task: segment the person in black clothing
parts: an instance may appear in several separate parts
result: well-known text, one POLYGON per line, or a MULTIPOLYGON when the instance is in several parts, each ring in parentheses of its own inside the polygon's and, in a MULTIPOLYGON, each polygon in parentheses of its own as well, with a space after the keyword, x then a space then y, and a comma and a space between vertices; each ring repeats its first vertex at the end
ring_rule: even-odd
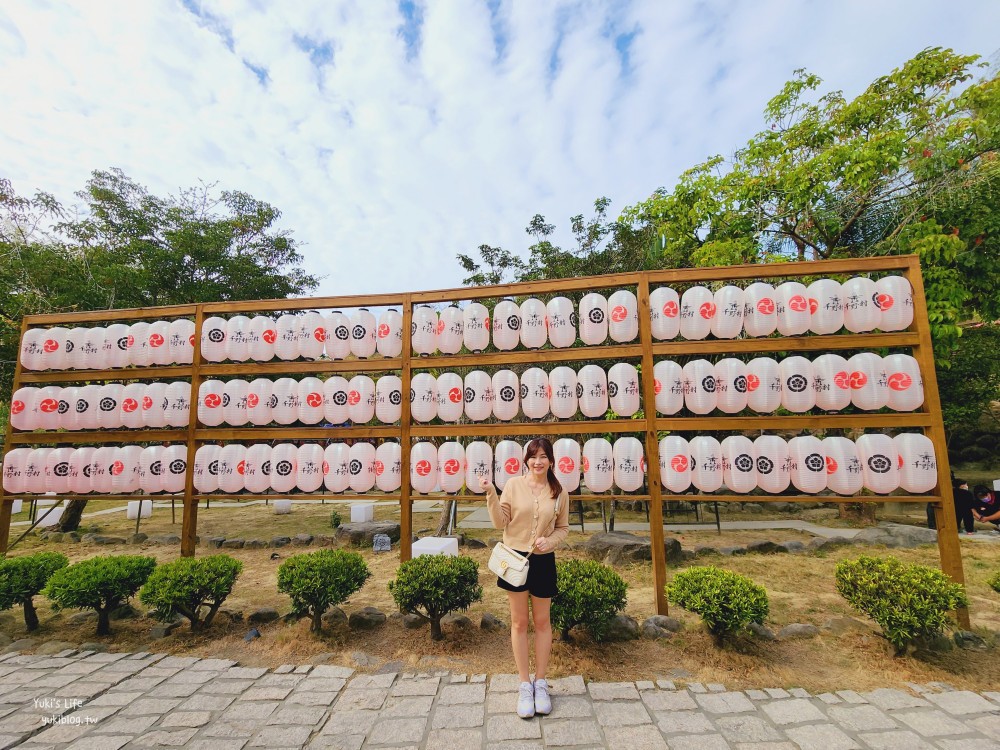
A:
POLYGON ((975 534, 975 523, 973 513, 973 506, 975 502, 975 498, 969 489, 968 482, 963 479, 955 479, 953 483, 953 494, 957 521, 960 526, 964 526, 966 534, 975 534))
POLYGON ((991 523, 994 527, 994 531, 1000 534, 1000 504, 994 494, 986 487, 978 484, 974 490, 975 500, 972 511, 974 517, 977 521, 991 523))

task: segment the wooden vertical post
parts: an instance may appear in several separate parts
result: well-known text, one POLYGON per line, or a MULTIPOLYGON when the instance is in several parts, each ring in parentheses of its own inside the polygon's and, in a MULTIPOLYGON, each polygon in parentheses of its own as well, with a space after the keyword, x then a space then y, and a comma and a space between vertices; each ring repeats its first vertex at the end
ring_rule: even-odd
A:
POLYGON ((190 408, 187 441, 187 465, 183 506, 181 542, 181 556, 186 557, 194 557, 196 548, 198 502, 194 497, 194 467, 197 445, 195 434, 198 422, 197 406, 200 383, 201 339, 204 315, 203 306, 199 304, 196 309, 191 380, 190 408))
POLYGON ((400 561, 404 562, 412 558, 412 504, 410 480, 410 456, 411 442, 410 433, 411 411, 410 403, 411 379, 412 335, 411 331, 413 316, 412 296, 406 293, 403 300, 402 323, 403 340, 401 354, 401 406, 400 429, 401 461, 400 510, 400 561))
MULTIPOLYGON (((2 476, 0 478, 0 555, 5 555, 8 550, 13 498, 8 497, 3 488, 2 476)), ((28 328, 26 319, 22 318, 20 337, 18 341, 17 358, 12 386, 12 394, 19 389, 21 382, 22 366, 20 352, 21 343, 28 328)), ((5 454, 13 448, 11 438, 13 430, 9 413, 5 432, 4 449, 5 454)))
POLYGON ((657 614, 668 615, 668 603, 665 590, 666 582, 666 566, 664 540, 661 478, 659 468, 658 436, 656 428, 655 383, 653 375, 655 365, 652 350, 650 295, 648 276, 644 275, 638 285, 637 293, 640 339, 642 347, 642 391, 645 420, 645 448, 647 480, 649 495, 649 517, 654 588, 657 614))
MULTIPOLYGON (((934 493, 942 499, 934 506, 939 553, 942 569, 955 583, 964 584, 964 574, 953 495, 946 440, 936 375, 932 340, 930 334, 925 295, 918 256, 909 256, 905 273, 913 289, 914 320, 920 343, 913 347, 913 355, 918 362, 923 377, 924 395, 924 410, 930 418, 930 424, 925 431, 935 447, 938 481, 934 493)), ((965 629, 971 628, 968 608, 959 608, 955 613, 959 624, 965 629)))

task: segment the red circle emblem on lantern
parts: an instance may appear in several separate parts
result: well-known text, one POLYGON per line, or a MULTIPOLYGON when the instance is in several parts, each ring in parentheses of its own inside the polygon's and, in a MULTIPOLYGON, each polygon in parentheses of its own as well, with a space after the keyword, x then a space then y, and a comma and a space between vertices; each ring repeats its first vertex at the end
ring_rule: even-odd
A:
POLYGON ((900 455, 897 456, 898 462, 898 469, 901 471, 904 465, 903 457, 900 455))
POLYGON ((59 346, 57 341, 51 339, 47 339, 43 345, 43 350, 48 353, 54 352, 58 350, 59 346))
POLYGON ((461 388, 451 388, 449 391, 449 400, 453 403, 461 403, 464 397, 461 388))
POLYGON ((39 407, 40 410, 45 413, 52 413, 58 411, 58 400, 52 399, 45 399, 40 402, 39 407))
POLYGON ((360 393, 357 391, 351 390, 348 395, 348 405, 356 405, 360 403, 361 397, 360 393))
POLYGON ((809 312, 814 315, 818 311, 819 305, 818 300, 813 298, 809 298, 808 302, 809 306, 809 312))
POLYGON ((329 464, 327 461, 323 461, 322 464, 322 472, 324 476, 328 475, 329 471, 329 464))
POLYGON ((802 295, 794 295, 789 300, 788 307, 795 312, 803 312, 808 310, 809 306, 807 301, 802 295))
POLYGON ((137 410, 139 406, 138 402, 134 399, 131 398, 127 398, 122 401, 122 410, 127 413, 133 412, 137 410))
POLYGON ((204 406, 207 408, 216 408, 220 406, 222 402, 221 398, 218 394, 210 393, 205 396, 204 401, 204 406))
POLYGON ((118 476, 122 474, 124 470, 124 466, 123 462, 119 461, 115 461, 112 465, 111 470, 112 475, 118 476))
POLYGON ((626 320, 628 312, 626 306, 619 305, 615 306, 611 312, 611 320, 615 322, 622 322, 626 320))
POLYGON ((461 463, 456 459, 449 459, 444 462, 443 467, 444 473, 450 476, 456 475, 461 469, 461 463))
POLYGON ((374 468, 376 476, 381 476, 384 471, 384 462, 376 460, 374 463, 374 468))
POLYGON ((247 404, 248 408, 253 408, 257 406, 259 402, 259 397, 255 394, 252 393, 247 395, 247 404))
POLYGON ((130 334, 127 338, 127 347, 129 348, 133 348, 135 343, 134 336, 130 334))
POLYGON ((773 300, 769 298, 763 298, 758 301, 756 306, 758 311, 762 314, 769 315, 775 313, 775 305, 773 300))
POLYGON ((826 470, 828 474, 832 474, 836 472, 838 465, 836 461, 833 457, 827 456, 825 460, 826 462, 826 470))
POLYGON ((658 394, 660 393, 662 389, 662 385, 660 381, 658 379, 654 379, 654 391, 657 395, 658 394))
POLYGON ((237 467, 237 471, 239 475, 245 475, 246 462, 247 461, 243 460, 238 463, 237 467))
POLYGON ((504 463, 504 468, 507 474, 512 475, 516 474, 520 469, 520 461, 516 458, 510 458, 504 463))
POLYGON ((143 410, 147 410, 153 407, 153 402, 152 398, 148 396, 144 396, 142 402, 142 406, 143 410))
POLYGON ((421 460, 416 463, 415 468, 415 472, 420 476, 429 476, 431 469, 431 465, 429 461, 425 460, 421 460))
POLYGON ((903 391, 908 389, 912 384, 912 378, 907 374, 902 372, 898 372, 890 375, 887 380, 889 388, 896 391, 903 391))
POLYGON ((445 323, 444 321, 439 319, 437 323, 436 330, 437 334, 439 335, 444 331, 445 327, 445 323))
POLYGON ((388 324, 383 323, 378 326, 377 330, 377 334, 379 338, 384 338, 390 335, 390 328, 388 324))
POLYGON ((486 329, 490 329, 490 319, 487 315, 484 320, 484 325, 486 329))
POLYGON ((876 302, 881 311, 890 310, 894 303, 894 299, 891 295, 883 293, 876 296, 876 302))
POLYGON ((311 407, 318 407, 322 406, 323 402, 323 398, 321 394, 314 392, 312 392, 307 395, 306 400, 307 404, 311 407))
POLYGON ((195 342, 195 338, 193 334, 189 336, 189 345, 193 347, 195 342))
POLYGON ((717 308, 715 304, 711 302, 704 302, 700 307, 700 314, 703 318, 707 320, 712 318, 715 316, 717 308))
POLYGON ((851 377, 849 373, 845 371, 840 371, 835 374, 833 378, 834 383, 837 387, 845 390, 851 388, 851 377))
POLYGON ((325 329, 322 327, 318 327, 314 329, 313 337, 317 340, 321 342, 325 341, 326 335, 325 329))
POLYGON ((672 318, 677 316, 679 311, 678 307, 678 303, 674 301, 668 301, 663 305, 663 309, 662 311, 665 317, 669 317, 672 318))
POLYGON ((25 405, 23 401, 16 400, 12 402, 11 409, 11 414, 19 414, 24 411, 25 405))
POLYGON ((686 455, 678 454, 673 457, 670 462, 670 466, 674 471, 681 472, 687 470, 689 465, 689 460, 686 455))
POLYGON ((756 390, 760 385, 760 379, 758 375, 752 374, 748 374, 747 379, 747 391, 752 392, 756 390))
POLYGON ((645 473, 646 469, 646 465, 645 458, 641 456, 640 461, 640 472, 645 473))
POLYGON ((867 384, 868 380, 867 376, 864 372, 856 371, 851 373, 849 382, 852 389, 861 389, 867 384))
POLYGON ((564 456, 559 459, 558 466, 559 471, 564 474, 568 474, 574 471, 575 467, 575 462, 568 456, 564 456))
POLYGON ((276 331, 272 329, 266 329, 262 334, 262 338, 266 343, 270 344, 274 344, 277 338, 276 331))
POLYGON ((154 333, 149 336, 149 346, 153 348, 158 348, 164 344, 164 337, 158 333, 154 333))
POLYGON ((588 472, 590 467, 589 465, 589 461, 587 457, 583 456, 581 460, 581 467, 584 472, 588 472))

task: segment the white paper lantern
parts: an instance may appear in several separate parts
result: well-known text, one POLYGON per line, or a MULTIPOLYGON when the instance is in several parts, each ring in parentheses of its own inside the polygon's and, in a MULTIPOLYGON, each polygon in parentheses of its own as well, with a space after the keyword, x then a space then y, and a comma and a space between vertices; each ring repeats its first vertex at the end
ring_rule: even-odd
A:
POLYGON ((613 446, 614 472, 614 484, 624 492, 632 492, 638 490, 643 486, 645 470, 645 464, 642 444, 636 437, 618 437, 613 446))
POLYGON ((227 321, 220 317, 214 316, 205 319, 202 324, 201 341, 201 355, 204 360, 210 362, 223 362, 227 356, 227 321))
POLYGON ((457 422, 462 416, 464 412, 464 385, 461 376, 453 372, 444 372, 436 378, 436 393, 437 417, 446 422, 457 422))
POLYGON ((481 421, 492 415, 492 401, 493 397, 492 386, 492 380, 488 374, 480 370, 474 370, 466 375, 464 380, 465 402, 465 410, 467 417, 473 421, 481 421))
POLYGON ((319 424, 324 418, 324 397, 323 382, 315 377, 306 377, 298 382, 298 421, 308 425, 319 424))
POLYGON ((272 447, 266 444, 255 444, 248 447, 244 461, 244 486, 247 491, 253 493, 264 493, 270 488, 270 470, 272 447))
POLYGON ((66 367, 72 369, 87 369, 89 365, 89 360, 86 348, 86 340, 89 332, 87 328, 76 327, 68 330, 65 343, 66 355, 66 367))
POLYGON ((718 440, 709 436, 699 435, 688 441, 691 454, 691 482, 695 487, 703 492, 713 492, 719 489, 722 485, 724 477, 721 445, 718 440))
POLYGON ((833 436, 825 438, 822 442, 826 461, 827 479, 827 488, 838 494, 846 496, 853 495, 862 489, 863 483, 862 463, 855 443, 847 438, 833 436))
POLYGON ((299 340, 300 336, 300 322, 298 316, 290 314, 283 314, 276 320, 276 337, 274 349, 276 357, 282 360, 289 361, 299 358, 300 354, 299 340))
POLYGON ((71 460, 74 452, 74 448, 60 447, 52 450, 46 458, 45 468, 46 484, 46 491, 61 494, 68 493, 70 489, 71 460))
POLYGON ((67 339, 69 331, 65 327, 55 326, 47 330, 42 345, 43 352, 42 359, 44 369, 57 370, 63 370, 68 368, 69 364, 68 360, 67 339))
POLYGON ((466 349, 474 353, 479 353, 488 347, 490 339, 491 327, 488 308, 477 302, 470 302, 463 311, 463 338, 466 349))
POLYGON ((791 478, 791 462, 787 443, 782 438, 772 435, 763 435, 754 440, 754 450, 757 473, 757 484, 760 489, 768 493, 780 493, 788 488, 791 478))
POLYGON ((346 423, 349 419, 350 414, 349 405, 349 383, 344 377, 333 375, 324 382, 324 410, 326 421, 334 425, 340 425, 346 423))
POLYGON ((187 426, 190 422, 190 406, 191 384, 179 381, 168 383, 164 391, 164 396, 167 402, 166 411, 166 426, 177 427, 187 426))
POLYGON ((351 329, 351 340, 350 345, 352 353, 359 359, 366 359, 374 354, 377 348, 376 325, 376 320, 373 314, 366 308, 359 308, 351 317, 350 323, 351 329))
POLYGON ((123 368, 129 364, 129 327, 123 324, 117 323, 106 327, 104 341, 102 348, 104 367, 109 368, 123 368))
POLYGON ((799 413, 809 411, 815 404, 816 394, 815 390, 812 363, 806 358, 799 356, 786 357, 780 364, 779 368, 782 380, 782 389, 781 402, 783 407, 792 412, 799 413))
POLYGON ((277 327, 275 321, 267 316, 258 315, 251 319, 248 349, 248 355, 253 361, 264 362, 272 360, 275 355, 275 344, 277 340, 277 327))
POLYGON ((597 365, 589 364, 581 368, 577 376, 579 396, 579 404, 580 410, 584 416, 591 419, 602 418, 606 415, 609 406, 608 387, 608 377, 604 370, 597 365))
POLYGON ((193 362, 195 328, 195 323, 187 319, 176 319, 169 324, 169 349, 170 361, 176 364, 189 364, 193 362))
POLYGON ((612 366, 608 372, 608 389, 610 408, 621 417, 630 417, 638 411, 640 406, 640 383, 637 370, 632 364, 619 362, 612 366))
POLYGON ((764 282, 753 282, 744 291, 746 301, 744 311, 744 330, 747 335, 753 337, 770 336, 777 328, 777 314, 776 291, 772 285, 764 282))
POLYGON ((93 459, 96 449, 92 447, 82 447, 75 450, 70 460, 70 474, 69 491, 78 494, 89 494, 92 490, 91 474, 93 459))
POLYGON ((691 485, 691 456, 688 441, 679 435, 669 435, 661 439, 658 447, 661 478, 664 488, 671 493, 684 493, 691 485))
POLYGON ((492 378, 492 387, 494 396, 493 409, 494 416, 501 421, 509 421, 517 416, 520 406, 520 386, 518 377, 513 371, 506 369, 496 371, 492 378))
POLYGON ((91 486, 93 492, 104 495, 113 493, 113 470, 117 448, 110 446, 101 446, 94 451, 91 467, 91 486))
POLYGON ((376 485, 380 491, 388 493, 397 491, 401 484, 401 446, 395 442, 383 442, 376 450, 375 465, 376 485))
POLYGON ((602 295, 595 293, 588 293, 580 300, 578 317, 580 338, 587 345, 599 345, 604 343, 608 335, 608 308, 607 299, 602 295))
POLYGON ((234 426, 246 425, 249 420, 249 384, 246 380, 236 379, 225 382, 223 387, 222 400, 223 419, 226 424, 234 426))
POLYGON ((438 475, 440 487, 443 492, 450 494, 455 494, 461 489, 465 482, 465 451, 462 445, 454 440, 442 444, 437 451, 438 465, 438 475))
POLYGON ((342 311, 333 311, 324 316, 325 350, 327 357, 333 360, 344 360, 350 355, 350 320, 342 311))
POLYGON ((554 348, 565 348, 573 345, 576 341, 577 317, 571 300, 565 297, 560 296, 550 299, 546 306, 546 322, 549 340, 554 348))
POLYGON ((808 286, 807 290, 810 312, 810 330, 814 333, 822 335, 838 333, 844 324, 844 311, 841 284, 831 279, 819 279, 808 286))
POLYGON ((275 380, 272 387, 271 412, 273 421, 280 425, 288 425, 294 423, 298 418, 299 409, 298 384, 293 378, 280 378, 275 380))
POLYGON ((112 466, 112 493, 117 494, 132 494, 138 492, 140 488, 140 482, 139 461, 143 450, 142 446, 130 445, 116 449, 115 456, 112 466))
POLYGON ((583 448, 582 465, 584 477, 584 483, 591 492, 596 494, 608 491, 613 484, 615 463, 612 444, 605 438, 591 438, 585 443, 583 448))
POLYGON ((543 419, 549 412, 549 393, 548 374, 540 368, 532 367, 525 371, 520 377, 520 399, 522 412, 527 419, 543 419))
POLYGON ((896 446, 892 438, 887 435, 879 433, 867 433, 860 436, 856 441, 857 450, 862 464, 864 486, 876 494, 888 494, 898 488, 900 480, 898 463, 899 457, 896 446))
POLYGON ((899 459, 899 487, 907 492, 918 494, 932 492, 938 483, 938 469, 935 449, 932 441, 924 435, 917 433, 904 433, 893 437, 899 459))
POLYGON ((85 341, 83 348, 84 361, 82 366, 86 369, 106 369, 108 366, 105 361, 105 353, 104 348, 106 333, 105 327, 95 327, 87 330, 85 341))
POLYGON ((349 418, 353 424, 358 425, 366 424, 374 418, 375 400, 375 383, 368 375, 357 375, 348 382, 348 412, 349 418))
POLYGON ((58 418, 58 429, 74 429, 71 425, 75 423, 72 412, 72 408, 75 404, 78 388, 71 386, 59 388, 58 395, 58 406, 57 410, 58 418))
POLYGON ((496 348, 501 351, 511 350, 517 347, 520 340, 521 317, 519 307, 510 299, 503 299, 495 307, 493 313, 493 343, 496 348))
POLYGON ((635 294, 629 290, 618 289, 608 299, 609 336, 613 341, 621 343, 634 341, 638 334, 638 304, 635 294))
POLYGON ((413 309, 411 327, 411 344, 413 353, 419 355, 429 355, 435 353, 437 342, 437 333, 438 315, 433 309, 426 305, 419 305, 413 309))
POLYGON ((739 494, 748 494, 757 487, 757 480, 754 449, 753 442, 747 437, 740 435, 730 435, 721 441, 721 448, 723 468, 723 483, 731 492, 739 494))
POLYGON ((680 310, 680 334, 682 338, 689 340, 700 340, 706 338, 711 330, 713 321, 717 312, 713 292, 702 286, 693 286, 686 290, 681 297, 680 310))
MULTIPOLYGON (((59 409, 60 395, 62 388, 50 385, 38 388, 35 398, 33 413, 28 422, 32 425, 32 429, 55 430, 59 428, 61 420, 59 409)), ((117 418, 119 399, 117 396, 111 403, 116 413, 114 422, 117 418)), ((120 394, 121 385, 116 389, 111 389, 120 394)), ((100 386, 102 390, 108 386, 100 386)))
POLYGON ((576 492, 580 486, 581 466, 581 449, 579 444, 575 439, 562 438, 555 441, 553 445, 553 451, 555 462, 553 470, 563 489, 568 493, 576 492))
POLYGON ((141 451, 139 462, 139 480, 140 488, 144 493, 151 494, 161 492, 163 488, 163 467, 162 460, 163 448, 159 446, 148 446, 141 451))
POLYGON ((400 356, 402 345, 402 315, 393 307, 382 312, 379 317, 376 332, 376 349, 381 356, 390 358, 400 356))
POLYGON ((47 460, 53 448, 37 448, 32 450, 25 460, 23 469, 24 485, 24 491, 28 493, 39 494, 46 492, 46 473, 45 469, 47 460))
POLYGON ((242 315, 237 315, 226 320, 226 359, 242 363, 250 358, 251 326, 252 322, 248 316, 242 315))
POLYGON ((187 467, 187 445, 172 445, 164 448, 161 459, 162 471, 162 487, 163 491, 171 494, 183 492, 185 488, 187 467))
POLYGON ((726 413, 733 414, 740 412, 747 407, 748 395, 748 380, 746 363, 734 358, 725 358, 718 361, 715 365, 715 375, 717 399, 717 408, 726 413))
POLYGON ((124 386, 120 406, 121 412, 120 417, 121 425, 126 428, 135 429, 143 426, 143 413, 142 406, 146 393, 146 383, 131 383, 124 386))
POLYGON ((717 389, 715 377, 715 367, 705 359, 697 359, 689 362, 682 368, 682 375, 684 382, 685 398, 685 404, 688 410, 695 414, 701 415, 710 414, 717 406, 717 389))
POLYGON ((520 334, 520 341, 525 348, 536 349, 544 346, 547 340, 547 309, 545 303, 536 298, 528 298, 520 305, 519 314, 521 323, 520 334))
POLYGON ((682 368, 679 364, 671 360, 661 360, 654 365, 654 382, 655 404, 658 414, 673 415, 680 411, 684 405, 684 381, 682 368))
MULTIPOLYGON (((322 357, 325 349, 326 337, 325 320, 322 314, 316 311, 309 311, 297 317, 298 327, 298 336, 299 356, 316 361, 322 357)), ((371 351, 374 352, 374 318, 369 315, 364 319, 369 325, 371 339, 371 351)))
POLYGON ((550 410, 553 416, 562 419, 573 418, 577 411, 578 400, 577 391, 577 377, 575 372, 567 366, 560 366, 553 369, 549 374, 550 398, 550 410))
POLYGON ((410 467, 411 485, 414 491, 421 494, 427 494, 433 491, 438 484, 437 467, 437 448, 430 442, 418 442, 412 446, 410 453, 410 467))
POLYGON ((296 485, 298 470, 297 462, 298 456, 298 449, 293 444, 282 443, 272 448, 270 471, 270 483, 273 493, 284 494, 290 492, 296 485))
POLYGON ((44 352, 43 348, 45 332, 43 329, 28 329, 22 337, 21 342, 20 354, 19 358, 23 369, 27 370, 36 371, 42 369, 42 360, 44 352))
POLYGON ((795 281, 789 281, 781 284, 775 290, 777 321, 777 328, 780 334, 786 336, 794 336, 803 334, 809 330, 811 319, 807 288, 802 283, 795 281))
POLYGON ((412 419, 418 422, 425 423, 434 419, 437 415, 437 390, 435 377, 428 373, 417 373, 411 378, 410 398, 412 419))
POLYGON ((742 333, 746 300, 744 290, 728 284, 714 293, 714 302, 716 309, 716 313, 711 323, 711 332, 716 338, 729 339, 737 338, 742 333))
POLYGON ((852 401, 857 408, 865 410, 877 410, 887 405, 889 396, 889 390, 884 364, 882 358, 872 352, 862 352, 855 355, 848 360, 848 367, 851 373, 850 380, 852 391, 852 401))
POLYGON ((670 340, 675 338, 679 335, 680 325, 680 298, 676 291, 669 287, 659 287, 650 293, 651 334, 656 340, 670 340))
POLYGON ((491 482, 493 481, 493 454, 492 447, 484 441, 473 441, 465 448, 465 469, 466 475, 465 480, 467 491, 477 494, 484 494, 479 484, 480 478, 485 478, 491 482))
POLYGON ((39 389, 35 387, 22 387, 15 391, 12 398, 9 414, 10 423, 16 430, 35 430, 36 421, 35 410, 39 389))
MULTIPOLYGON (((318 444, 308 443, 298 447, 296 455, 296 487, 303 492, 314 492, 322 486, 324 478, 323 469, 325 459, 324 448, 318 444)), ((372 454, 374 454, 373 446, 367 446, 372 449, 372 454)))
POLYGON ((463 311, 456 305, 451 305, 440 312, 438 324, 439 332, 437 339, 437 346, 442 354, 456 354, 461 350, 464 340, 464 332, 463 311))
POLYGON ((129 364, 136 366, 147 366, 151 364, 152 354, 149 343, 150 324, 141 320, 131 325, 129 329, 129 364))
POLYGON ((273 384, 269 379, 259 378, 249 382, 247 397, 247 415, 249 423, 260 426, 271 424, 272 419, 272 402, 276 404, 276 399, 272 394, 273 384))
POLYGON ((880 326, 881 318, 881 312, 876 302, 877 294, 876 284, 870 278, 856 277, 842 283, 842 294, 844 305, 845 326, 851 333, 869 332, 880 326))
POLYGON ((194 489, 199 493, 205 494, 217 491, 219 486, 218 469, 218 460, 221 447, 217 445, 203 445, 198 448, 195 455, 193 474, 194 489))
MULTIPOLYGON (((101 386, 98 395, 98 424, 101 429, 116 429, 121 427, 121 413, 120 408, 124 386, 118 383, 112 383, 101 386)), ((57 425, 48 425, 44 414, 40 424, 43 429, 54 429, 57 425)), ((38 402, 44 407, 46 401, 42 399, 38 402)))
POLYGON ((812 494, 824 491, 827 486, 826 457, 822 441, 812 435, 795 437, 788 441, 789 456, 792 463, 791 483, 803 493, 812 494))
POLYGON ((203 425, 211 427, 221 425, 224 420, 223 397, 225 385, 221 380, 211 379, 202 382, 199 387, 197 410, 198 421, 203 425))
POLYGON ((850 371, 847 360, 838 354, 828 353, 817 357, 813 362, 813 379, 815 394, 816 406, 826 411, 839 411, 847 407, 851 402, 851 396, 850 371))
POLYGON ((78 388, 75 412, 77 429, 84 430, 95 430, 100 427, 99 414, 100 416, 99 401, 101 385, 91 384, 78 388))
POLYGON ((883 331, 889 332, 905 330, 912 324, 914 312, 912 288, 908 280, 900 276, 893 275, 881 278, 876 283, 876 294, 875 301, 881 313, 879 327, 883 331))
POLYGON ((918 409, 923 405, 924 399, 923 383, 918 362, 912 356, 904 354, 893 354, 883 358, 883 365, 888 389, 887 404, 890 408, 896 411, 913 411, 918 409))
POLYGON ((762 357, 754 359, 747 363, 747 376, 748 406, 757 413, 770 413, 776 410, 781 404, 782 392, 782 383, 780 369, 778 363, 770 358, 762 357))
POLYGON ((155 321, 150 324, 148 338, 148 342, 151 354, 150 364, 156 366, 164 366, 172 364, 173 360, 169 345, 170 335, 170 321, 155 321))
POLYGON ((324 484, 328 491, 334 493, 344 492, 350 485, 350 447, 345 443, 338 443, 329 444, 325 450, 324 484))
POLYGON ((386 375, 381 377, 376 381, 375 398, 375 415, 379 422, 386 424, 393 424, 401 418, 401 379, 394 375, 386 375))
POLYGON ((128 501, 126 508, 126 520, 135 520, 138 518, 150 518, 152 514, 152 500, 137 500, 135 501, 128 501))
POLYGON ((25 465, 29 459, 32 449, 26 448, 17 448, 6 451, 3 458, 3 488, 7 494, 17 494, 25 492, 25 465))
POLYGON ((498 443, 494 452, 494 479, 497 489, 501 491, 509 479, 522 474, 523 458, 523 452, 521 447, 517 442, 509 440, 503 440, 498 443))

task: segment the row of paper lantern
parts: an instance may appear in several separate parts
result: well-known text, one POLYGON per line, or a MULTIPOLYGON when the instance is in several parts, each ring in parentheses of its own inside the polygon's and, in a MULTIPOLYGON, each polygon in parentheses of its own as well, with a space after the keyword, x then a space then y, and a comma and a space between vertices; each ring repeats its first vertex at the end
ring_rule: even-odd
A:
MULTIPOLYGON (((932 441, 920 433, 906 433, 894 437, 872 432, 852 441, 845 438, 802 436, 787 440, 769 434, 753 440, 738 434, 726 438, 666 436, 658 444, 661 481, 668 492, 728 490, 741 495, 755 490, 779 494, 791 486, 808 495, 828 490, 849 497, 864 488, 881 495, 900 489, 913 493, 929 493, 937 484, 937 463, 932 441)), ((377 447, 369 443, 317 445, 203 445, 196 452, 193 483, 197 492, 313 492, 323 488, 332 493, 398 490, 401 480, 401 448, 397 442, 384 442, 377 447)), ((14 449, 3 458, 3 486, 8 493, 85 493, 113 494, 183 492, 187 466, 185 445, 150 446, 14 449)), ((491 479, 501 491, 509 478, 523 473, 523 447, 515 441, 503 440, 493 449, 487 442, 447 442, 438 447, 428 441, 415 444, 410 451, 410 479, 415 493, 457 493, 463 486, 479 494, 479 477, 491 479)), ((638 491, 644 485, 646 468, 642 443, 634 437, 621 437, 613 443, 601 437, 588 440, 582 448, 576 440, 565 438, 554 441, 555 474, 567 492, 576 492, 582 481, 590 491, 600 493, 615 487, 626 492, 638 491)))
MULTIPOLYGON (((874 281, 859 276, 842 283, 823 278, 807 286, 790 280, 776 287, 759 281, 743 289, 730 285, 713 292, 703 286, 693 286, 680 295, 670 287, 659 287, 650 294, 652 336, 658 340, 720 338, 767 336, 777 331, 783 335, 834 334, 843 328, 856 333, 874 330, 893 331, 908 329, 913 319, 912 287, 904 277, 890 276, 874 281)), ((414 307, 411 328, 412 349, 415 354, 458 353, 464 345, 469 351, 480 352, 492 344, 499 350, 573 345, 579 337, 587 345, 634 341, 638 334, 638 303, 632 291, 618 290, 608 297, 593 292, 582 297, 577 313, 568 297, 555 297, 547 303, 531 297, 519 305, 506 298, 495 306, 491 322, 489 309, 479 303, 448 307, 439 313, 427 305, 414 307)), ((378 317, 363 307, 350 316, 342 312, 285 314, 275 320, 267 316, 209 317, 202 323, 201 352, 206 361, 256 361, 359 357, 398 357, 402 348, 402 317, 398 310, 387 309, 378 317)), ((192 363, 195 325, 188 319, 90 328, 28 329, 21 342, 21 362, 25 369, 109 369, 125 367, 192 363)))

